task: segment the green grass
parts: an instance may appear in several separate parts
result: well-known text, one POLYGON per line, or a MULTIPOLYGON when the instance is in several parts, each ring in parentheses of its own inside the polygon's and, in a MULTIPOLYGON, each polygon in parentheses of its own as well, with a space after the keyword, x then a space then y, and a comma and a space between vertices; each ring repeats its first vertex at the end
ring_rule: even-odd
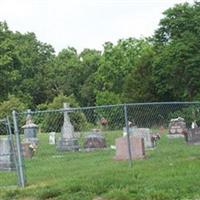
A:
MULTIPOLYGON (((143 199, 147 200, 200 199, 200 146, 186 145, 183 139, 176 139, 170 140, 163 135, 155 150, 150 150, 146 152, 147 155, 145 160, 138 160, 133 162, 133 168, 128 168, 128 161, 115 161, 113 158, 115 154, 115 150, 107 149, 102 151, 84 152, 70 152, 60 153, 55 150, 55 146, 48 145, 47 134, 41 134, 39 147, 33 159, 25 159, 27 182, 27 187, 23 189, 14 189, 8 188, 0 189, 0 199, 11 199, 34 200, 38 199, 73 200, 135 200, 143 199)), ((115 132, 105 132, 108 144, 114 144, 114 138, 122 134, 119 130, 115 132)), ((6 178, 6 174, 0 173, 0 179, 4 178, 7 186, 10 182, 6 178)))

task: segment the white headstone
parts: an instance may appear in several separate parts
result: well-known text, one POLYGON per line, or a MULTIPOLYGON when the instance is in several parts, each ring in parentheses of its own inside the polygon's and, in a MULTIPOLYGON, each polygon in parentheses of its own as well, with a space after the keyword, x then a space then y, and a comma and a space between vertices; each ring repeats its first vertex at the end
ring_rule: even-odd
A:
MULTIPOLYGON (((151 140, 151 132, 149 128, 144 128, 130 127, 129 130, 130 135, 133 135, 137 137, 141 137, 144 138, 144 142, 145 148, 152 148, 153 146, 153 144, 151 140)), ((125 136, 127 134, 126 129, 127 128, 123 128, 123 136, 125 136)))
POLYGON ((50 132, 49 135, 49 144, 53 144, 52 145, 56 144, 56 136, 55 138, 56 134, 55 132, 50 132))
POLYGON ((149 128, 137 128, 139 129, 135 129, 135 131, 134 135, 141 136, 143 139, 144 137, 144 144, 146 148, 152 148, 153 146, 151 138, 151 132, 149 128))
POLYGON ((198 128, 198 126, 195 120, 194 122, 192 122, 191 128, 193 129, 198 128))

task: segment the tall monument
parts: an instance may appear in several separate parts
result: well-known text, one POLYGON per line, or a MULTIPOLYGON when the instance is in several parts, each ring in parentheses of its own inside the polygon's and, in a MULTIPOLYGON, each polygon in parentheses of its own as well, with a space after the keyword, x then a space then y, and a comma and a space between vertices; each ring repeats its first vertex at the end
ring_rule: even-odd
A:
POLYGON ((61 131, 61 136, 60 140, 59 140, 57 145, 57 149, 61 151, 77 151, 79 150, 79 146, 78 141, 74 136, 74 128, 72 124, 71 123, 70 119, 68 115, 69 104, 65 103, 63 104, 64 108, 64 120, 63 125, 61 131))
POLYGON ((23 131, 24 129, 24 136, 23 143, 39 144, 38 143, 37 133, 38 131, 38 125, 34 124, 32 118, 31 114, 31 110, 29 109, 27 113, 26 122, 27 123, 23 126, 22 127, 23 131))

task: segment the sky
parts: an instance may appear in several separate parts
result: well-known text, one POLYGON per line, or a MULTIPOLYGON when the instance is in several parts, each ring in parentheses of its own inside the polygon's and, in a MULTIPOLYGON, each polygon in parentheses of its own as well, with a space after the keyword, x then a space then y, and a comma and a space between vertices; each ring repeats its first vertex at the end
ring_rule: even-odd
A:
POLYGON ((193 0, 0 0, 0 21, 7 21, 9 28, 13 31, 18 31, 22 33, 30 32, 34 32, 39 40, 45 43, 51 44, 55 49, 57 53, 64 48, 71 47, 75 47, 80 52, 85 48, 89 48, 102 50, 104 43, 108 41, 115 43, 120 39, 132 37, 138 38, 151 36, 158 27, 159 21, 163 17, 162 12, 175 4, 187 2, 193 3, 193 0))

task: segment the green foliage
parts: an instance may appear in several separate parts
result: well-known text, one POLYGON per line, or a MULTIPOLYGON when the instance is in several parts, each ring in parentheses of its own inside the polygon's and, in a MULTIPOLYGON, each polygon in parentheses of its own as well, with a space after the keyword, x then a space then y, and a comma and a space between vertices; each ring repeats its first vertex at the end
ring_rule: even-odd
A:
MULTIPOLYGON (((47 132, 53 131, 60 132, 63 124, 63 111, 59 112, 51 112, 47 114, 44 117, 42 114, 37 116, 37 113, 36 116, 36 122, 41 124, 42 131, 47 132)), ((45 105, 46 104, 42 104, 38 107, 41 108, 44 110, 49 109, 49 110, 58 109, 62 109, 63 107, 63 103, 68 103, 71 108, 79 107, 79 106, 74 97, 72 96, 67 97, 62 94, 60 94, 60 95, 54 98, 53 102, 45 105)), ((86 125, 87 121, 85 116, 84 113, 79 111, 80 112, 77 112, 69 113, 70 120, 72 124, 74 127, 75 131, 78 131, 83 130, 86 125)))
POLYGON ((96 102, 95 86, 94 82, 95 84, 95 77, 94 73, 88 77, 85 81, 81 89, 80 94, 81 98, 81 102, 83 106, 94 106, 96 102))
POLYGON ((9 94, 13 95, 21 99, 29 108, 34 109, 40 105, 42 110, 54 100, 61 93, 67 97, 73 96, 80 106, 90 106, 106 104, 112 104, 132 102, 169 101, 191 101, 200 99, 200 83, 199 79, 200 73, 200 28, 199 24, 200 16, 200 3, 196 2, 192 4, 178 4, 173 7, 166 10, 153 37, 140 39, 133 38, 121 39, 115 44, 108 42, 104 44, 102 52, 92 49, 85 49, 79 53, 72 47, 68 47, 62 50, 56 56, 51 45, 38 41, 34 33, 29 33, 23 34, 9 30, 8 25, 4 22, 0 22, 0 92, 1 90, 0 102, 7 100, 9 94))
POLYGON ((96 87, 95 82, 96 76, 95 72, 97 71, 100 66, 101 52, 95 50, 85 49, 79 55, 81 61, 82 69, 81 81, 80 79, 79 82, 80 86, 81 84, 81 88, 79 92, 80 100, 80 105, 85 106, 91 106, 95 105, 95 89, 96 87))
POLYGON ((54 50, 50 45, 44 44, 38 41, 34 33, 30 33, 22 34, 18 32, 15 33, 9 30, 6 23, 0 23, 0 71, 1 75, 0 80, 0 85, 1 95, 0 100, 6 100, 9 94, 13 94, 17 97, 23 98, 29 106, 29 107, 34 108, 38 104, 46 101, 50 93, 47 89, 47 83, 45 75, 46 75, 48 70, 47 65, 53 57, 54 50))
POLYGON ((173 8, 171 8, 164 12, 165 17, 160 21, 160 27, 156 32, 154 37, 156 50, 155 64, 154 71, 155 83, 157 90, 157 94, 160 100, 192 100, 197 98, 200 91, 200 82, 198 78, 200 73, 199 64, 200 66, 200 59, 199 55, 200 43, 199 25, 198 25, 200 17, 200 4, 195 2, 193 6, 186 3, 187 4, 183 4, 177 5, 173 8))
POLYGON ((200 107, 198 106, 190 106, 190 107, 179 109, 178 110, 173 112, 169 114, 169 119, 174 118, 180 117, 184 118, 186 123, 188 127, 191 127, 192 122, 196 121, 195 122, 199 125, 200 125, 200 107))
POLYGON ((114 93, 114 92, 105 91, 103 92, 97 92, 96 99, 96 105, 106 105, 115 104, 119 104, 121 103, 120 98, 120 96, 119 95, 114 93))
POLYGON ((50 66, 50 72, 49 76, 50 80, 50 85, 52 89, 52 91, 55 96, 59 95, 59 93, 62 93, 67 96, 73 95, 77 96, 79 89, 79 82, 81 75, 82 69, 81 71, 82 66, 80 65, 80 61, 78 57, 78 55, 75 49, 73 48, 69 48, 67 49, 63 49, 54 60, 50 66))
POLYGON ((16 47, 12 38, 13 34, 11 31, 10 32, 7 25, 6 22, 2 23, 0 21, 0 75, 1 73, 0 80, 0 89, 1 93, 0 100, 6 100, 6 99, 8 96, 10 90, 11 92, 13 84, 17 78, 18 79, 20 76, 20 75, 18 71, 18 66, 20 62, 18 57, 14 51, 12 50, 16 47))
MULTIPOLYGON (((119 107, 113 108, 103 108, 97 109, 97 115, 99 119, 100 122, 101 118, 105 118, 108 122, 109 128, 111 129, 116 128, 123 127, 124 123, 124 118, 123 107, 119 107)), ((96 98, 96 104, 99 105, 108 105, 112 104, 112 105, 121 103, 119 95, 112 92, 104 91, 106 92, 98 92, 96 98)))
POLYGON ((117 44, 115 45, 109 42, 105 43, 104 48, 103 54, 101 60, 101 65, 98 69, 96 73, 96 86, 98 91, 106 91, 106 90, 114 92, 119 94, 122 92, 122 88, 123 86, 125 77, 129 74, 132 69, 134 68, 135 64, 141 55, 146 45, 146 41, 141 39, 142 40, 138 40, 134 38, 128 38, 130 39, 119 40, 117 44))
POLYGON ((150 43, 145 45, 147 46, 144 48, 140 58, 136 63, 135 66, 130 73, 126 76, 124 85, 123 90, 123 97, 125 102, 146 102, 151 100, 152 101, 156 101, 156 95, 154 79, 153 72, 153 64, 155 56, 155 53, 153 49, 153 47, 150 43))
POLYGON ((59 95, 58 96, 54 98, 53 102, 48 104, 48 108, 51 109, 58 109, 63 108, 63 103, 65 103, 65 102, 69 104, 70 107, 75 108, 73 107, 77 107, 79 106, 78 101, 77 103, 74 97, 75 96, 68 96, 68 97, 62 94, 61 94, 59 95))
POLYGON ((34 108, 39 104, 44 102, 51 96, 51 92, 47 90, 48 84, 47 76, 48 72, 48 66, 54 56, 53 54, 54 52, 53 48, 49 45, 39 42, 36 37, 34 33, 28 33, 23 35, 19 33, 14 34, 15 46, 14 50, 19 58, 20 62, 19 69, 20 78, 16 80, 15 84, 13 86, 13 91, 15 91, 15 94, 21 97, 25 98, 28 96, 32 98, 28 102, 30 108, 34 108))
POLYGON ((0 103, 0 119, 7 117, 5 116, 9 116, 11 115, 13 110, 15 110, 19 112, 24 110, 26 109, 26 105, 18 98, 12 95, 11 95, 7 98, 9 99, 0 103))

